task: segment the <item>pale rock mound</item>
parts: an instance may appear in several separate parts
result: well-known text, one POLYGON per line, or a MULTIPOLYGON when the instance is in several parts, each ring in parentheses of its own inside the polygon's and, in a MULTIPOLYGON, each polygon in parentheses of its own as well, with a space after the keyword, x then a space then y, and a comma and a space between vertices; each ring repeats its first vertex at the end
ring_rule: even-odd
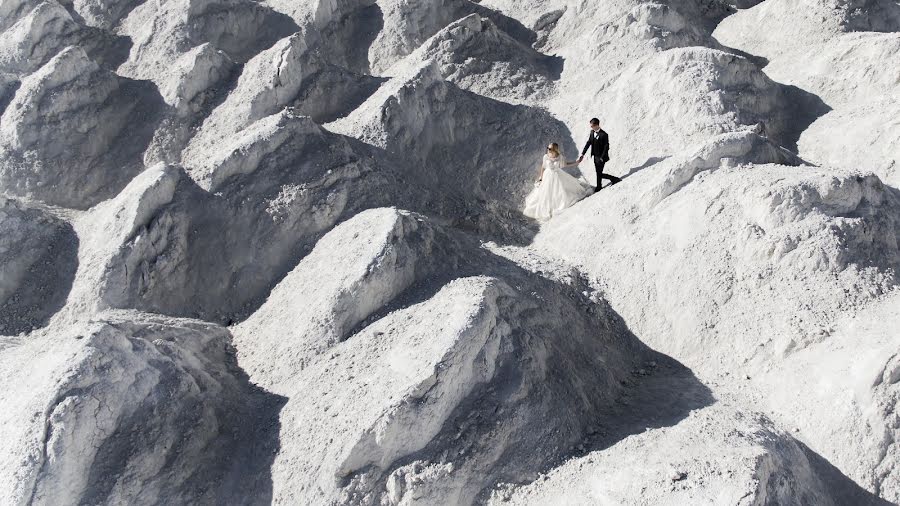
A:
POLYGON ((0 118, 0 186, 10 193, 32 196, 48 203, 77 208, 85 208, 114 195, 143 167, 140 156, 149 141, 160 101, 156 91, 142 83, 131 81, 99 68, 80 47, 69 47, 36 72, 23 80, 14 97, 0 118))
POLYGON ((585 436, 593 425, 611 420, 615 400, 633 385, 631 372, 655 355, 631 336, 601 305, 599 314, 591 314, 582 307, 590 301, 569 288, 544 280, 486 252, 470 239, 432 225, 422 217, 390 208, 362 212, 327 234, 274 291, 257 313, 234 329, 240 361, 250 368, 252 380, 291 399, 282 411, 282 447, 273 465, 275 501, 368 504, 405 504, 410 502, 470 504, 497 481, 532 474, 560 457, 585 436), (309 295, 304 303, 293 296, 296 292, 309 295))
POLYGON ((272 47, 256 56, 245 65, 235 87, 226 98, 205 120, 182 154, 182 162, 188 167, 202 166, 208 163, 208 158, 216 155, 221 141, 258 120, 280 112, 287 107, 292 107, 296 113, 308 115, 318 120, 333 119, 338 112, 360 102, 370 93, 374 83, 372 78, 353 75, 347 71, 324 62, 316 51, 310 51, 307 42, 307 35, 302 31, 281 40, 272 47))
POLYGON ((835 110, 813 123, 801 136, 798 145, 801 155, 810 160, 830 166, 855 167, 875 172, 887 184, 895 188, 900 187, 900 94, 835 109, 835 110))
POLYGON ((417 167, 405 176, 422 185, 501 209, 515 209, 531 188, 547 143, 559 142, 571 159, 575 157, 574 147, 566 141, 570 136, 562 124, 540 109, 496 101, 464 91, 442 79, 436 62, 428 61, 420 66, 405 69, 404 73, 388 81, 353 113, 325 126, 330 130, 354 137, 425 166, 428 170, 417 167))
POLYGON ((325 59, 331 63, 355 72, 365 74, 369 73, 369 64, 368 55, 369 47, 383 26, 382 11, 374 0, 318 0, 306 2, 297 2, 289 0, 271 0, 266 3, 279 12, 289 15, 300 26, 307 30, 325 59))
POLYGON ((409 184, 398 184, 399 179, 380 154, 361 143, 323 131, 308 119, 284 113, 265 118, 227 141, 204 172, 191 171, 203 188, 178 168, 159 164, 146 170, 115 198, 88 215, 80 226, 94 246, 85 249, 97 258, 90 263, 96 267, 85 271, 85 281, 75 283, 86 291, 81 300, 102 300, 101 307, 134 308, 174 315, 197 317, 223 322, 239 320, 253 310, 277 280, 295 265, 321 233, 363 209, 401 200, 421 209, 429 202, 436 213, 441 211, 440 199, 409 184))
POLYGON ((266 429, 277 428, 276 414, 283 401, 252 386, 236 365, 228 331, 208 323, 129 313, 113 313, 54 334, 34 335, 23 341, 5 340, 0 358, 0 403, 0 433, 6 442, 0 450, 0 500, 5 504, 99 504, 220 503, 234 500, 238 491, 262 503, 272 490, 259 477, 268 467, 275 444, 266 429))
POLYGON ((549 98, 553 90, 553 81, 558 75, 561 62, 541 54, 502 31, 492 21, 477 14, 472 14, 449 25, 426 41, 411 54, 386 71, 389 76, 402 74, 404 68, 421 65, 430 59, 437 64, 444 79, 466 90, 485 96, 514 103, 538 103, 549 98))
POLYGON ((693 412, 676 426, 651 430, 628 438, 610 447, 567 462, 531 484, 517 489, 496 492, 490 504, 531 505, 603 505, 607 504, 640 505, 726 504, 747 506, 753 505, 800 504, 832 505, 853 504, 882 504, 835 471, 825 462, 762 415, 744 413, 731 407, 717 406, 693 412))
MULTIPOLYGON (((756 130, 781 145, 790 144, 792 131, 792 102, 780 86, 772 81, 746 58, 716 50, 700 48, 670 50, 653 55, 633 65, 619 76, 618 80, 598 94, 594 100, 602 105, 601 126, 610 133, 612 147, 610 156, 618 167, 638 167, 650 159, 669 156, 689 146, 722 133, 739 130, 756 130)), ((585 132, 589 116, 585 116, 582 128, 585 132)))
POLYGON ((900 435, 897 420, 900 397, 900 363, 898 357, 900 338, 896 330, 900 324, 900 293, 894 292, 862 310, 848 315, 826 329, 818 341, 778 362, 752 378, 758 392, 758 408, 773 413, 785 427, 796 426, 797 435, 858 483, 892 503, 900 502, 900 450, 897 445, 900 435))
POLYGON ((5 10, 9 12, 9 17, 0 22, 0 72, 7 72, 22 76, 26 75, 38 69, 68 45, 81 45, 92 58, 106 68, 113 68, 122 61, 125 42, 122 38, 108 32, 81 25, 64 6, 54 0, 38 2, 23 2, 9 1, 4 3, 5 10))
POLYGON ((743 10, 725 19, 717 26, 714 35, 721 43, 773 61, 784 55, 798 56, 813 47, 818 46, 844 33, 865 31, 888 32, 900 30, 900 7, 891 0, 776 0, 763 2, 750 9, 743 10), (766 30, 761 30, 760 26, 767 26, 766 30))
POLYGON ((71 7, 81 18, 84 24, 105 30, 114 30, 122 19, 126 17, 130 11, 142 3, 140 0, 72 0, 71 7))
POLYGON ((0 29, 5 30, 13 25, 26 15, 37 5, 42 2, 40 0, 8 0, 0 3, 0 29))
POLYGON ((0 335, 11 335, 40 326, 63 305, 77 267, 77 239, 71 226, 46 212, 25 206, 17 201, 0 197, 0 335))
POLYGON ((118 72, 128 77, 153 80, 160 87, 166 86, 166 81, 176 77, 169 74, 171 64, 185 53, 202 44, 209 43, 215 48, 223 51, 231 58, 238 62, 245 62, 280 39, 296 30, 296 26, 289 19, 257 2, 246 0, 167 0, 158 2, 145 2, 135 8, 121 24, 119 31, 131 38, 133 43, 128 60, 119 67, 118 72))
POLYGON ((897 187, 900 183, 900 125, 897 121, 897 104, 900 99, 900 84, 896 70, 900 64, 900 36, 896 33, 858 33, 863 32, 900 32, 900 7, 895 2, 878 0, 843 2, 828 0, 790 2, 780 1, 764 3, 726 19, 716 30, 715 36, 726 44, 769 59, 765 72, 777 81, 796 86, 820 96, 828 106, 824 115, 803 132, 798 144, 800 156, 818 164, 855 167, 874 171, 888 184, 897 187), (761 19, 776 24, 771 29, 758 30, 761 19))
POLYGON ((0 34, 0 70, 20 74, 26 74, 34 71, 76 39, 79 27, 63 6, 53 0, 39 3, 0 34))
POLYGON ((164 100, 175 108, 179 116, 185 117, 200 112, 209 99, 213 88, 225 81, 231 74, 235 64, 227 54, 220 50, 216 49, 209 42, 196 47, 182 55, 168 68, 172 78, 164 83, 160 88, 160 92, 164 100))
POLYGON ((897 70, 900 66, 900 34, 851 33, 840 36, 821 47, 814 48, 801 57, 808 63, 799 69, 786 59, 778 59, 766 68, 766 72, 779 80, 818 93, 833 110, 816 121, 801 136, 798 147, 802 156, 818 163, 836 166, 856 166, 876 172, 888 185, 900 187, 900 85, 897 70))
POLYGON ((17 76, 13 74, 0 72, 0 116, 13 97, 20 84, 21 84, 17 76))
POLYGON ((377 3, 381 11, 383 26, 372 42, 368 52, 371 72, 376 75, 382 74, 396 62, 413 52, 431 37, 455 21, 471 14, 477 14, 489 18, 502 30, 525 44, 530 45, 534 38, 533 34, 518 22, 490 9, 485 8, 474 2, 467 0, 381 0, 377 3))

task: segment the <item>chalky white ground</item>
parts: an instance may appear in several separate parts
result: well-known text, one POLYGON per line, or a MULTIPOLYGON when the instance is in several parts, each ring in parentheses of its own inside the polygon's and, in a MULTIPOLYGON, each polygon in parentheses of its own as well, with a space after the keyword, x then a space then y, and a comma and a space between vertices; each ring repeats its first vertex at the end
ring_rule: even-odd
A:
MULTIPOLYGON (((213 1, 10 0, 0 4, 0 479, 0 504, 880 504, 900 502, 900 291, 900 7, 894 0, 483 0, 213 1), (576 157, 595 115, 612 138, 608 171, 625 179, 538 225, 520 214, 547 142, 559 142, 568 160, 576 157)), ((595 182, 589 159, 579 174, 595 182)))

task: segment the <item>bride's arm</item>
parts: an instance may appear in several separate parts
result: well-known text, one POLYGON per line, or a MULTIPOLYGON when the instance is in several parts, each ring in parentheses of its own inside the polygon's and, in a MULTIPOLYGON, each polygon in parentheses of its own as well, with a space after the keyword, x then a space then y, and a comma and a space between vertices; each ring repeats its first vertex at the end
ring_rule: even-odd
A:
POLYGON ((537 180, 537 181, 541 181, 543 176, 544 170, 544 164, 542 163, 539 168, 539 176, 537 180))

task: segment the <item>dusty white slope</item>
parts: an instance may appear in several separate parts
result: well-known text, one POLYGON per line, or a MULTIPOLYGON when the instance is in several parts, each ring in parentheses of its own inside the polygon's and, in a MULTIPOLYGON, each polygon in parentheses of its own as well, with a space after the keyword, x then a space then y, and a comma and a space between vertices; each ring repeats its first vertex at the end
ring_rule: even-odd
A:
POLYGON ((713 35, 722 43, 769 59, 764 72, 776 81, 796 86, 819 96, 826 107, 819 112, 820 116, 799 138, 800 155, 812 161, 830 165, 857 166, 874 171, 895 188, 900 184, 900 125, 898 121, 900 97, 900 6, 890 1, 852 2, 819 1, 793 2, 778 0, 761 4, 724 20, 713 35), (770 30, 758 30, 759 22, 774 23, 770 30))
MULTIPOLYGON (((783 372, 761 386, 763 396, 781 395, 792 355, 825 342, 843 318, 880 299, 897 285, 900 200, 895 190, 885 187, 876 177, 816 168, 775 165, 734 165, 735 158, 765 163, 772 154, 757 155, 751 141, 730 135, 699 149, 643 169, 620 185, 572 208, 546 227, 535 239, 535 246, 571 261, 599 280, 605 295, 640 337, 657 349, 677 357, 705 377, 728 384, 739 378, 753 378, 774 368, 783 372)), ((765 403, 767 408, 805 427, 815 427, 823 416, 844 427, 825 434, 814 430, 808 437, 813 447, 847 465, 843 469, 866 485, 877 488, 874 467, 894 467, 881 461, 880 452, 892 452, 894 437, 869 428, 872 423, 885 427, 893 426, 891 410, 878 410, 865 417, 842 416, 836 412, 891 402, 892 392, 881 393, 870 383, 858 395, 831 397, 833 403, 825 405, 813 394, 804 394, 788 402, 765 403)), ((880 358, 866 364, 866 377, 878 376, 893 353, 881 353, 880 358)), ((883 350, 880 344, 862 341, 857 346, 883 350)), ((828 381, 841 381, 840 373, 834 371, 828 381)), ((800 375, 808 381, 809 370, 800 375)))
POLYGON ((859 504, 868 501, 860 490, 847 490, 847 480, 798 442, 784 443, 786 436, 763 416, 731 412, 728 407, 718 406, 694 413, 674 427, 632 436, 602 451, 571 460, 527 486, 514 491, 494 494, 491 504, 573 506, 583 504, 625 504, 629 503, 679 505, 687 504, 734 505, 769 504, 859 504))
MULTIPOLYGON (((558 0, 318 0, 309 2, 225 0, 105 1, 9 0, 0 4, 0 365, 0 504, 25 504, 876 504, 900 500, 896 410, 900 196, 897 189, 897 2, 817 0, 558 0), (577 155, 591 116, 599 116, 613 143, 608 171, 627 178, 539 227, 518 213, 547 142, 559 142, 569 160, 577 155)), ((594 182, 590 161, 572 172, 594 182)))

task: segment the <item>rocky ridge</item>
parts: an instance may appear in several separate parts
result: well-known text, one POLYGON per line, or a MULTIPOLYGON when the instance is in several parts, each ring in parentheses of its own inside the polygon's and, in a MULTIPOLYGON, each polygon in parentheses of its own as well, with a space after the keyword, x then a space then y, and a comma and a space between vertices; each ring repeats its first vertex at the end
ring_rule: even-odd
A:
MULTIPOLYGON (((895 427, 897 269, 900 265, 900 195, 896 187, 896 36, 900 17, 892 1, 612 0, 599 10, 592 2, 347 0, 302 3, 186 0, 131 2, 24 0, 0 5, 0 406, 0 502, 7 504, 411 504, 588 503, 880 504, 900 500, 895 427), (557 141, 572 160, 591 116, 599 116, 614 142, 609 170, 625 179, 543 224, 530 223, 519 212, 546 142, 557 141), (853 132, 832 142, 838 124, 853 132)), ((587 165, 573 174, 594 182, 587 165)))

